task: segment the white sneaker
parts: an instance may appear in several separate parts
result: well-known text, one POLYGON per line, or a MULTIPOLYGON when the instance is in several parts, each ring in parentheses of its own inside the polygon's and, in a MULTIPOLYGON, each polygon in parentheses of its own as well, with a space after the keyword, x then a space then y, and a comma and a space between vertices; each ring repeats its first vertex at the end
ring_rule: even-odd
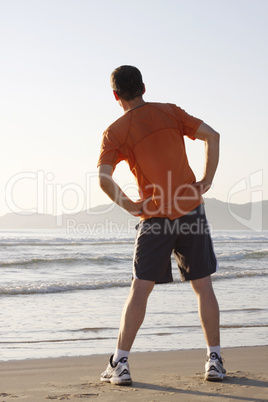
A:
POLYGON ((124 357, 119 360, 119 362, 114 365, 113 360, 113 354, 110 358, 109 363, 105 371, 102 373, 100 378, 102 382, 108 382, 112 384, 119 385, 131 385, 132 383, 128 361, 128 359, 124 357))
POLYGON ((212 352, 211 354, 210 352, 210 356, 207 356, 207 361, 205 365, 205 380, 210 381, 220 381, 224 379, 226 375, 226 370, 224 369, 223 364, 221 357, 219 357, 217 353, 212 352))

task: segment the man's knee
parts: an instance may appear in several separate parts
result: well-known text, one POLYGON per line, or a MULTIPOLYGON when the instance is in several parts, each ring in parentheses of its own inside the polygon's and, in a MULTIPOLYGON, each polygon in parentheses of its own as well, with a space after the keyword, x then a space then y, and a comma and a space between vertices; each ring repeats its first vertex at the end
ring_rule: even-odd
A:
POLYGON ((213 290, 211 277, 209 274, 209 276, 191 281, 191 283, 192 287, 197 294, 201 293, 204 291, 213 290))
POLYGON ((153 289, 155 284, 155 282, 146 280, 138 279, 134 278, 136 279, 133 279, 131 289, 133 294, 137 295, 139 297, 143 296, 144 297, 148 297, 153 289))

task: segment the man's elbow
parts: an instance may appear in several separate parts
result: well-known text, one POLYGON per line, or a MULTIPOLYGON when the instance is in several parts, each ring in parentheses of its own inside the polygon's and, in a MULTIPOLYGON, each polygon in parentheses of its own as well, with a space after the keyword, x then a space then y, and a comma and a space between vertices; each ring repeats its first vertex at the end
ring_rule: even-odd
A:
POLYGON ((99 180, 99 185, 102 190, 105 191, 111 186, 111 182, 114 180, 112 178, 113 170, 112 166, 106 165, 101 165, 99 168, 98 176, 99 180))
POLYGON ((213 134, 208 137, 207 140, 209 143, 210 141, 216 144, 219 144, 220 142, 220 134, 218 132, 214 131, 213 130, 213 134))
POLYGON ((220 142, 220 134, 217 132, 215 132, 216 140, 218 142, 220 142))
POLYGON ((99 185, 101 189, 105 192, 106 192, 111 182, 111 177, 108 177, 108 176, 104 174, 100 174, 99 177, 99 185))

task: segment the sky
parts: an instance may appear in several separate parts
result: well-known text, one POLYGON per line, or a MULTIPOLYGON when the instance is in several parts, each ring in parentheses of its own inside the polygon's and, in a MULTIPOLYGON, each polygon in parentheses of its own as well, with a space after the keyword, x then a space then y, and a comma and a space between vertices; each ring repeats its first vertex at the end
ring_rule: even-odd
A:
MULTIPOLYGON (((268 198, 268 127, 267 120, 268 92, 268 48, 268 0, 138 0, 132 1, 112 0, 0 0, 0 133, 1 137, 0 158, 0 216, 10 212, 34 212, 55 214, 75 212, 111 202, 98 186, 96 167, 100 149, 102 133, 111 123, 122 115, 122 110, 113 97, 109 81, 112 70, 123 64, 135 65, 141 70, 146 88, 144 99, 149 102, 168 102, 177 104, 190 114, 202 119, 221 134, 221 151, 220 162, 213 184, 206 197, 232 203, 244 203, 268 198)), ((202 178, 204 162, 204 142, 185 139, 190 163, 198 180, 202 178)), ((133 198, 138 197, 134 181, 123 161, 115 171, 115 178, 126 193, 133 198)))

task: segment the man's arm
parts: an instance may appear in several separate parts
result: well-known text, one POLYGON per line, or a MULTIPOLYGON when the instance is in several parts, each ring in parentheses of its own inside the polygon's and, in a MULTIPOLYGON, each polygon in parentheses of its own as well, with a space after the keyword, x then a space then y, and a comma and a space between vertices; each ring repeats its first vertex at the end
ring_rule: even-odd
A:
POLYGON ((142 209, 146 201, 139 201, 135 202, 130 199, 115 182, 112 177, 114 171, 113 166, 109 165, 99 165, 99 183, 102 190, 117 204, 126 210, 131 214, 135 216, 141 215, 142 209))
POLYGON ((199 187, 202 194, 206 192, 211 187, 212 183, 217 167, 219 159, 219 147, 220 137, 219 133, 218 133, 205 123, 201 123, 195 134, 195 138, 199 139, 205 142, 205 164, 204 175, 201 181, 194 184, 194 186, 199 187))

